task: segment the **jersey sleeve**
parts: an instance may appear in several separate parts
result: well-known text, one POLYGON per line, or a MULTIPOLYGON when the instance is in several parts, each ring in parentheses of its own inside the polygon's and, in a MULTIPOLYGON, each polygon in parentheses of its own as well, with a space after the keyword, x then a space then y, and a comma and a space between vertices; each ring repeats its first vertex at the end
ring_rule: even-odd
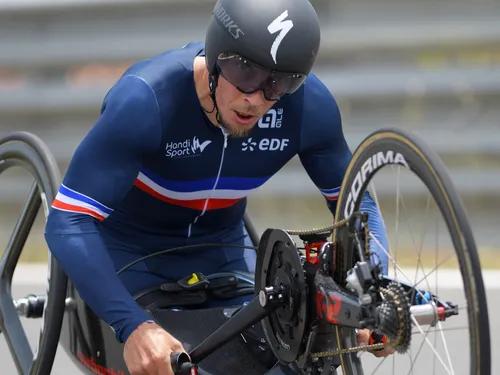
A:
POLYGON ((114 329, 118 340, 124 342, 133 330, 141 323, 152 319, 136 303, 118 278, 112 261, 98 230, 98 225, 108 217, 131 189, 138 174, 142 159, 148 155, 157 151, 161 144, 162 134, 159 111, 155 94, 149 85, 138 76, 127 76, 121 78, 105 98, 99 119, 75 151, 62 184, 54 200, 46 223, 45 236, 49 248, 75 286, 82 298, 96 314, 114 329))
MULTIPOLYGON (((302 122, 301 145, 299 157, 308 175, 324 197, 331 213, 335 215, 341 185, 352 155, 344 135, 340 111, 336 102, 331 93, 317 77, 311 75, 308 79, 304 102, 304 109, 302 122)), ((384 250, 388 250, 385 228, 380 211, 368 192, 366 191, 361 207, 364 211, 369 213, 369 226, 377 241, 372 240, 370 244, 376 255, 373 259, 380 263, 385 273, 388 269, 388 257, 384 250)))

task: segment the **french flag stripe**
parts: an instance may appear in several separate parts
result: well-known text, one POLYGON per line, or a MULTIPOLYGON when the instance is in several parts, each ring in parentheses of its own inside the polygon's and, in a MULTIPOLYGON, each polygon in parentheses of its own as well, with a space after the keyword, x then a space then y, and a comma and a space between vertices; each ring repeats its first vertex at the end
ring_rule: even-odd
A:
POLYGON ((64 196, 92 207, 97 210, 108 215, 112 213, 113 210, 100 203, 93 199, 87 196, 77 192, 65 186, 66 185, 61 185, 58 195, 64 196))
POLYGON ((257 188, 245 190, 223 189, 218 189, 213 190, 213 185, 210 189, 186 192, 181 192, 167 189, 164 187, 159 185, 142 173, 139 174, 136 180, 136 186, 146 186, 150 189, 147 192, 152 195, 151 192, 154 191, 156 196, 158 195, 167 198, 177 200, 194 200, 210 198, 215 199, 228 199, 232 200, 237 199, 241 199, 247 196, 257 188), (138 181, 142 184, 137 184, 138 181))

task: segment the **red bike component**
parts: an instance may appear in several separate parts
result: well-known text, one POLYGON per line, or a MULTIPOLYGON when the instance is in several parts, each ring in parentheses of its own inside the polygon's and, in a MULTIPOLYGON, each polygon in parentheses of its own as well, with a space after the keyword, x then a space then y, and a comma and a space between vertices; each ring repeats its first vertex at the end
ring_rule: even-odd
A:
POLYGON ((322 241, 318 242, 304 243, 305 245, 306 261, 310 263, 315 265, 319 264, 319 260, 317 254, 319 254, 319 252, 321 248, 327 241, 322 241), (316 254, 312 257, 311 252, 312 248, 316 250, 316 254))
POLYGON ((338 324, 338 318, 341 311, 342 303, 342 297, 335 295, 330 295, 326 296, 324 292, 321 291, 317 291, 317 309, 318 317, 327 321, 332 324, 338 324))
POLYGON ((375 345, 373 344, 384 343, 384 345, 387 341, 387 337, 374 331, 372 331, 369 338, 369 345, 375 345))

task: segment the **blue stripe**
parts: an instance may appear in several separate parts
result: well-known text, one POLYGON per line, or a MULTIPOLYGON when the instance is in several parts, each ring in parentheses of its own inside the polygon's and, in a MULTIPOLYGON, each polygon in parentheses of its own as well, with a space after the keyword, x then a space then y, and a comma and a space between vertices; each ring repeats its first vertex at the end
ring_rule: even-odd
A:
POLYGON ((339 193, 340 191, 340 187, 336 187, 338 188, 330 189, 320 189, 321 192, 325 194, 330 194, 339 193))
MULTIPOLYGON (((212 190, 216 182, 216 178, 211 178, 193 181, 176 181, 163 178, 156 175, 150 171, 142 167, 141 172, 155 183, 164 188, 172 191, 181 192, 191 192, 205 190, 212 190)), ((217 190, 225 189, 230 190, 247 190, 256 188, 264 184, 270 177, 260 177, 256 178, 240 177, 224 177, 220 176, 217 186, 217 190)))
POLYGON ((59 191, 66 196, 73 199, 89 204, 105 213, 110 214, 114 211, 104 206, 98 202, 94 200, 79 193, 70 190, 63 185, 61 185, 59 191))

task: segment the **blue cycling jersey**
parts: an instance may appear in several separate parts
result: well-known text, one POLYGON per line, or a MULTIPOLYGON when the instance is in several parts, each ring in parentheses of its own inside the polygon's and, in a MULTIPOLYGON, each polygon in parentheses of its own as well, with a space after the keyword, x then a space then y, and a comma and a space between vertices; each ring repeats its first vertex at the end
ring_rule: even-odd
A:
MULTIPOLYGON (((116 266, 108 255, 106 237, 112 237, 126 244, 128 251, 146 254, 172 246, 172 239, 186 238, 202 242, 208 237, 240 224, 246 207, 246 197, 261 186, 295 156, 299 157, 307 173, 324 197, 329 209, 334 213, 341 183, 351 155, 343 134, 339 109, 332 95, 315 75, 311 74, 299 90, 280 99, 245 138, 233 138, 209 121, 202 109, 195 88, 193 70, 193 58, 204 54, 204 43, 192 43, 180 49, 169 51, 131 66, 111 89, 103 101, 100 118, 76 150, 50 212, 45 232, 47 243, 83 298, 96 314, 114 328, 120 341, 124 341, 137 325, 151 318, 140 309, 116 275, 116 266)), ((382 244, 386 244, 382 221, 374 202, 367 194, 363 206, 371 212, 369 225, 382 244)), ((382 263, 387 271, 387 257, 380 251, 382 263)))

